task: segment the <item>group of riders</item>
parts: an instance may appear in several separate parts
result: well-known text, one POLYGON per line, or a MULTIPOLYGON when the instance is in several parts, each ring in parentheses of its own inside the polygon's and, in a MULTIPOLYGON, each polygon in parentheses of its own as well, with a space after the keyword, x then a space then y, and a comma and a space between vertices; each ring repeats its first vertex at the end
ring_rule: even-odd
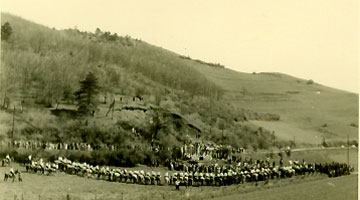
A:
MULTIPOLYGON (((232 165, 223 165, 221 166, 217 164, 207 165, 200 163, 188 163, 176 164, 176 171, 170 170, 162 173, 158 171, 131 170, 119 168, 112 168, 104 166, 95 166, 85 163, 75 162, 61 156, 53 162, 45 162, 41 159, 34 160, 29 156, 28 161, 25 165, 27 171, 30 172, 45 174, 51 174, 58 171, 90 178, 99 179, 116 182, 130 183, 150 185, 174 185, 178 188, 180 186, 220 186, 245 183, 250 182, 267 181, 272 179, 287 178, 299 175, 310 175, 316 173, 321 173, 326 174, 330 177, 349 175, 353 168, 344 163, 328 163, 324 164, 306 163, 304 160, 300 161, 297 160, 293 161, 290 160, 286 165, 281 158, 279 165, 267 158, 266 160, 245 160, 232 165)), ((13 170, 9 173, 14 177, 17 172, 13 170)))
POLYGON ((5 173, 4 176, 4 181, 7 181, 8 179, 12 179, 14 183, 16 176, 17 174, 18 176, 19 183, 20 182, 22 182, 22 176, 20 171, 18 170, 14 170, 13 166, 12 168, 11 165, 11 160, 12 160, 10 156, 9 155, 5 155, 7 156, 3 159, 2 160, 2 167, 7 166, 5 165, 9 165, 10 167, 9 173, 5 173))

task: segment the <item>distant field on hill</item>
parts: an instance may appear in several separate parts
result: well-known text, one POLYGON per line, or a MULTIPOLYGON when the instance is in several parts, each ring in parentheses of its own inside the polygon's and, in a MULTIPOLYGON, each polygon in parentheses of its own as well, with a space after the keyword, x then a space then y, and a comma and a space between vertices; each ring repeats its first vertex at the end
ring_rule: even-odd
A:
POLYGON ((292 139, 295 135, 299 141, 304 142, 314 143, 314 138, 309 138, 310 133, 319 136, 324 137, 328 140, 345 140, 347 135, 354 140, 358 140, 358 128, 350 125, 353 123, 358 124, 358 94, 348 92, 335 89, 320 85, 315 82, 310 84, 309 81, 278 73, 257 73, 253 74, 237 72, 232 70, 207 67, 194 63, 193 66, 210 80, 220 86, 225 90, 224 99, 239 107, 247 108, 256 111, 280 114, 281 117, 280 121, 272 122, 259 122, 255 124, 265 127, 270 130, 275 130, 275 134, 283 139, 292 139), (302 135, 305 135, 302 141, 302 135))

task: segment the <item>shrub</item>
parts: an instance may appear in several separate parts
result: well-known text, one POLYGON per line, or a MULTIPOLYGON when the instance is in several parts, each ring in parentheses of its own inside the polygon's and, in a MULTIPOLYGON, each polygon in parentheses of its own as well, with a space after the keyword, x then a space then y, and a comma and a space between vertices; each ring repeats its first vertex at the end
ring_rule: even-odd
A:
POLYGON ((358 124, 354 123, 351 123, 350 126, 358 128, 358 124))
POLYGON ((328 147, 329 146, 324 137, 322 144, 323 147, 328 147))
POLYGON ((349 144, 350 146, 355 145, 357 148, 358 146, 358 141, 357 140, 353 140, 349 142, 349 144))

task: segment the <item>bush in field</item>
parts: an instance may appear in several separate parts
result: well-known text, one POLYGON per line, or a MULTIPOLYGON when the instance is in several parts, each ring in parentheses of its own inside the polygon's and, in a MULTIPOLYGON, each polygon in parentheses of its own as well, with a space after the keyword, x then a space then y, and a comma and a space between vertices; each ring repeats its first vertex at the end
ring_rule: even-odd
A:
POLYGON ((307 85, 311 85, 314 84, 314 81, 311 79, 306 82, 307 85))
POLYGON ((10 37, 11 36, 13 31, 11 26, 9 22, 5 22, 4 25, 1 26, 1 40, 8 41, 10 37))
POLYGON ((356 123, 351 123, 350 126, 357 128, 358 128, 358 124, 356 123))

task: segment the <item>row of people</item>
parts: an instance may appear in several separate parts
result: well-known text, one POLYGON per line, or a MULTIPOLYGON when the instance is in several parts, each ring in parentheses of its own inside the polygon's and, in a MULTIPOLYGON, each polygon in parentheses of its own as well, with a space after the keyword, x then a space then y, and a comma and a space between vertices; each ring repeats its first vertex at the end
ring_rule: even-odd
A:
MULTIPOLYGON (((59 170, 71 174, 75 174, 92 178, 105 179, 111 181, 116 181, 130 183, 153 184, 161 185, 164 184, 179 184, 188 186, 195 185, 222 185, 237 184, 246 182, 267 180, 277 178, 291 177, 295 175, 300 175, 311 174, 316 172, 326 174, 332 177, 347 175, 354 169, 342 163, 308 164, 304 160, 301 162, 297 160, 290 160, 286 166, 281 158, 277 166, 274 160, 272 163, 268 157, 265 161, 261 160, 245 159, 233 165, 221 165, 215 164, 207 166, 196 163, 190 164, 185 162, 182 167, 175 169, 183 172, 166 172, 162 180, 161 172, 145 172, 141 170, 112 169, 108 167, 93 166, 85 163, 74 162, 68 159, 60 157, 54 162, 44 162, 43 159, 33 160, 31 154, 28 158, 28 162, 25 166, 27 171, 39 172, 43 174, 51 174, 59 170)), ((9 155, 4 159, 10 159, 9 155)))
MULTIPOLYGON (((268 167, 273 166, 271 167, 275 167, 276 163, 273 159, 271 163, 270 157, 269 159, 268 157, 265 161, 261 160, 245 159, 242 161, 241 157, 236 164, 228 165, 224 165, 220 166, 217 164, 218 163, 205 165, 198 162, 186 162, 179 160, 166 160, 165 165, 170 169, 168 170, 173 171, 196 172, 209 173, 214 172, 221 173, 219 172, 223 172, 227 169, 225 168, 231 168, 233 165, 233 168, 239 167, 243 167, 245 165, 257 165, 258 168, 267 166, 268 167)), ((283 166, 283 162, 280 158, 279 165, 279 166, 283 166)), ((295 163, 299 163, 299 161, 294 161, 295 163)), ((289 162, 290 166, 292 161, 289 162)), ((303 163, 305 162, 304 160, 303 163)))
MULTIPOLYGON (((37 141, 35 140, 31 141, 13 140, 15 141, 9 141, 8 144, 9 149, 11 147, 20 149, 35 150, 39 149, 54 150, 74 150, 85 151, 102 150, 106 150, 113 151, 121 149, 118 145, 114 145, 102 144, 97 145, 80 142, 75 142, 69 143, 61 142, 55 143, 49 142, 37 141)), ((134 145, 128 145, 128 149, 132 149, 151 150, 157 152, 159 151, 159 146, 153 146, 144 144, 138 145, 132 144, 134 145)))
MULTIPOLYGON (((176 185, 178 184, 188 186, 199 185, 227 185, 244 183, 246 182, 261 181, 273 179, 290 177, 298 175, 312 174, 316 172, 321 173, 326 173, 318 165, 302 163, 294 161, 291 165, 283 166, 261 165, 261 162, 255 162, 251 164, 246 162, 242 165, 221 167, 217 168, 214 172, 208 172, 204 173, 195 171, 196 172, 166 172, 163 177, 160 172, 146 172, 142 170, 129 170, 118 168, 114 168, 94 166, 85 163, 73 162, 68 159, 59 157, 59 159, 55 161, 54 165, 49 164, 48 167, 41 165, 44 169, 52 167, 69 174, 74 174, 90 178, 94 178, 127 183, 149 184, 164 185, 162 184, 176 185)), ((327 164, 321 166, 335 166, 333 165, 327 164)), ((347 175, 345 173, 341 175, 347 175)))

